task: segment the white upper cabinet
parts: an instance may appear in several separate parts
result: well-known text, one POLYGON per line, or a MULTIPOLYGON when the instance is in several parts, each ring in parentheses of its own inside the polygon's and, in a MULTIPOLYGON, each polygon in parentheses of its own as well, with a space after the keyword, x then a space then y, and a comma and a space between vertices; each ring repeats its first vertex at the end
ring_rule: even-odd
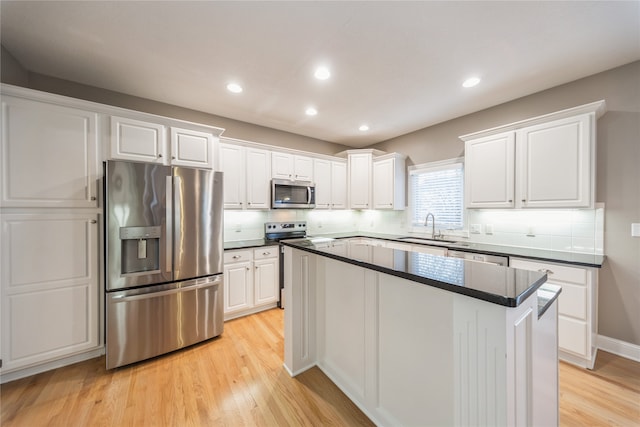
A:
POLYGON ((594 204, 592 193, 594 183, 595 171, 594 167, 595 145, 591 122, 596 120, 593 114, 586 114, 573 117, 521 129, 517 133, 518 148, 519 194, 518 201, 522 207, 588 207, 594 204))
POLYGON ((315 201, 316 209, 329 209, 331 206, 331 192, 332 188, 331 183, 331 161, 324 159, 314 159, 314 171, 315 193, 316 200, 315 201))
POLYGON ((214 157, 213 153, 215 140, 218 140, 210 133, 187 129, 171 127, 171 164, 173 165, 194 167, 212 169, 213 165, 214 157))
POLYGON ((117 159, 180 166, 214 169, 214 151, 218 138, 213 133, 197 130, 170 126, 170 138, 167 142, 167 127, 162 124, 121 117, 111 116, 111 159, 117 159))
POLYGON ((465 142, 465 202, 467 208, 589 208, 595 205, 595 161, 596 153, 595 128, 596 118, 604 112, 604 100, 594 103, 482 132, 461 137, 465 142))
POLYGON ((315 158, 313 167, 315 187, 316 189, 316 209, 347 209, 347 165, 345 161, 322 159, 315 158))
POLYGON ((373 205, 374 209, 382 209, 405 210, 405 156, 395 153, 378 157, 373 160, 373 205))
POLYGON ((111 158, 125 160, 165 164, 167 155, 168 148, 166 142, 166 127, 160 124, 152 123, 123 117, 111 116, 111 158))
POLYGON ((348 207, 347 190, 347 161, 331 161, 331 209, 345 209, 348 207))
POLYGON ((245 148, 241 146, 232 144, 220 143, 220 169, 223 173, 223 187, 224 209, 242 209, 246 201, 246 181, 245 158, 245 148))
POLYGON ((224 209, 270 209, 270 152, 266 150, 227 143, 220 143, 220 169, 224 174, 224 209))
POLYGON ((313 181, 313 159, 309 157, 274 151, 272 154, 272 178, 293 180, 300 181, 313 181))
POLYGON ((348 155, 348 179, 349 207, 353 209, 370 209, 372 205, 371 200, 372 155, 370 152, 363 153, 353 153, 348 155))
POLYGON ((515 166, 515 132, 509 132, 503 133, 465 142, 465 190, 466 208, 485 208, 489 207, 498 208, 509 208, 514 206, 515 166))
POLYGON ((70 208, 97 207, 97 187, 98 151, 97 114, 89 111, 7 96, 2 97, 2 166, 1 207, 66 207, 70 208))
POLYGON ((270 152, 266 150, 247 147, 246 156, 247 196, 247 209, 270 209, 271 205, 270 190, 270 152))

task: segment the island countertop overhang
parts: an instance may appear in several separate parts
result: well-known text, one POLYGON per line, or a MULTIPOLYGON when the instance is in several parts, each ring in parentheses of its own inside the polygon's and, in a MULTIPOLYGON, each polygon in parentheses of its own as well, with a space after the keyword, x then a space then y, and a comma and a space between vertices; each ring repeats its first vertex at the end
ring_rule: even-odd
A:
POLYGON ((319 243, 310 238, 281 241, 281 245, 308 252, 426 285, 507 307, 517 307, 548 280, 545 273, 488 264, 456 258, 451 258, 428 254, 381 247, 372 246, 371 250, 379 255, 372 258, 386 258, 395 260, 394 265, 381 265, 341 254, 336 248, 323 242, 319 243))

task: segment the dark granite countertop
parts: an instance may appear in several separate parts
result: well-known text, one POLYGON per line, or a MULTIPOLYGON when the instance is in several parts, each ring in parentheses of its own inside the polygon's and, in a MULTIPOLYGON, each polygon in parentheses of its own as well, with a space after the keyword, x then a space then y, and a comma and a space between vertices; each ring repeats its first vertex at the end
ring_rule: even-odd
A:
POLYGON ((375 264, 367 260, 362 260, 344 255, 344 248, 333 245, 330 238, 307 238, 283 241, 283 245, 302 250, 409 280, 508 307, 516 307, 537 290, 547 279, 546 274, 538 272, 506 267, 466 260, 375 246, 371 246, 371 260, 393 260, 389 265, 375 264))
MULTIPOLYGON (((606 256, 600 255, 568 252, 499 245, 494 245, 460 241, 459 242, 433 241, 422 239, 418 236, 411 236, 418 240, 423 240, 422 244, 440 246, 448 249, 482 254, 526 258, 535 260, 569 264, 588 267, 601 268, 606 256)), ((344 238, 355 238, 359 237, 379 239, 407 243, 417 243, 419 242, 403 239, 409 236, 362 232, 346 232, 315 235, 312 237, 324 237, 337 239, 344 238)), ((275 245, 279 243, 260 239, 254 240, 224 242, 224 250, 248 248, 270 245, 275 245)))
POLYGON ((234 241, 224 242, 224 250, 242 249, 253 248, 264 246, 278 245, 278 242, 270 241, 263 239, 253 239, 255 240, 234 241))
MULTIPOLYGON (((429 244, 453 250, 491 255, 505 256, 525 258, 536 260, 570 264, 589 267, 600 268, 604 262, 605 256, 599 255, 558 251, 507 246, 503 245, 493 245, 461 241, 453 243, 439 240, 429 242, 429 239, 422 239, 418 236, 411 236, 417 240, 423 240, 422 244, 429 245, 429 244)), ((348 233, 339 233, 316 235, 313 237, 344 238, 355 238, 359 237, 380 239, 408 243, 419 243, 414 240, 406 240, 407 235, 395 235, 375 233, 359 232, 352 232, 348 233)))

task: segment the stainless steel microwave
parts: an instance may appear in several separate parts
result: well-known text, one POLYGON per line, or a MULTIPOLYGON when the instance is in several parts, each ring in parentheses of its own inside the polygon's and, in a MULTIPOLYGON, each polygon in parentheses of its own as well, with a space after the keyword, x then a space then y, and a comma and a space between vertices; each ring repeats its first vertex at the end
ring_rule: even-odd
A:
POLYGON ((272 202, 271 207, 274 209, 310 209, 315 208, 315 183, 304 181, 293 181, 278 179, 272 179, 272 202))

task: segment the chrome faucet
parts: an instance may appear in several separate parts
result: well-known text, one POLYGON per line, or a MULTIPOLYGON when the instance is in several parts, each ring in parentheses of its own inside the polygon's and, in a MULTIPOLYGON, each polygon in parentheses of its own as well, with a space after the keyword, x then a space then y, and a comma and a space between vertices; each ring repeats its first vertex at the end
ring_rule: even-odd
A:
POLYGON ((435 219, 434 215, 430 212, 429 212, 426 217, 425 220, 425 227, 428 227, 428 220, 430 216, 432 219, 432 232, 431 230, 432 239, 435 239, 435 219))

